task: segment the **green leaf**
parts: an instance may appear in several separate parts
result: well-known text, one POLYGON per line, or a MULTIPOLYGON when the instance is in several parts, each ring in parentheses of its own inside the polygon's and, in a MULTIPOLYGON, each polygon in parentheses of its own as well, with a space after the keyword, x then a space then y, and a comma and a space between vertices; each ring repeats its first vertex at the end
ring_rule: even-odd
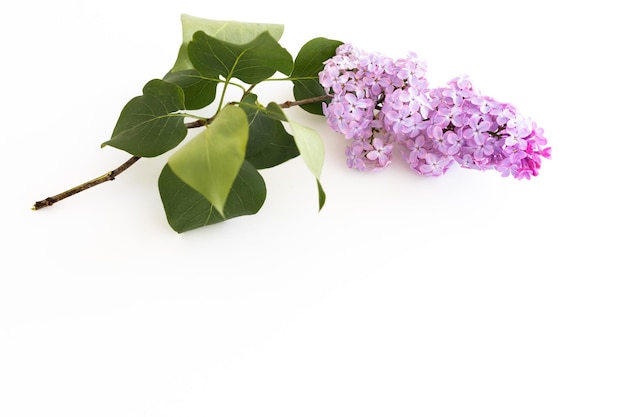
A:
POLYGON ((319 201, 319 210, 321 210, 325 202, 325 194, 322 186, 320 180, 324 159, 324 145, 321 137, 317 131, 293 121, 287 117, 278 104, 273 102, 268 105, 268 114, 275 115, 278 120, 286 120, 290 125, 295 142, 302 157, 309 170, 313 173, 317 181, 319 201))
POLYGON ((319 179, 317 179, 318 195, 318 199, 319 209, 320 211, 323 207, 325 203, 326 199, 326 195, 324 190, 319 179))
POLYGON ((246 160, 253 164, 257 169, 269 168, 280 164, 299 155, 299 152, 293 137, 285 129, 282 122, 265 114, 264 109, 257 104, 257 96, 253 94, 248 94, 243 100, 241 106, 244 110, 248 118, 249 126, 249 135, 246 153, 246 160))
MULTIPOLYGON (((304 45, 299 52, 295 60, 294 67, 290 77, 293 79, 293 92, 296 100, 300 100, 322 96, 326 94, 319 82, 319 72, 324 68, 324 62, 336 54, 336 50, 343 42, 320 37, 311 40, 304 45)), ((304 110, 312 114, 323 115, 321 102, 320 102, 299 106, 304 110)))
POLYGON ((184 115, 175 113, 184 108, 184 94, 182 89, 177 85, 160 80, 152 80, 144 86, 143 95, 131 99, 124 107, 113 131, 111 139, 103 143, 103 147, 107 145, 126 151, 135 156, 152 157, 160 155, 174 148, 185 138, 187 131, 184 122, 184 115))
POLYGON ((231 188, 244 160, 248 136, 248 121, 245 113, 241 108, 229 105, 218 113, 212 123, 205 128, 180 149, 170 156, 168 163, 172 170, 178 177, 205 197, 216 209, 220 214, 224 215, 224 207, 231 188))
POLYGON ((210 20, 183 14, 181 19, 183 34, 183 41, 179 51, 178 57, 171 72, 186 70, 193 68, 187 53, 187 47, 196 32, 201 31, 220 40, 236 44, 245 44, 250 42, 263 32, 268 31, 273 38, 277 41, 281 38, 284 28, 282 24, 257 23, 232 21, 210 20))
POLYGON ((266 196, 266 188, 264 180, 257 170, 249 163, 244 161, 236 177, 225 204, 223 217, 204 196, 181 180, 172 170, 170 166, 166 164, 159 177, 158 185, 161 198, 168 222, 173 229, 180 233, 240 216, 256 214, 264 203, 266 196))
POLYGON ((265 80, 278 71, 284 74, 288 74, 292 71, 293 63, 290 53, 282 47, 278 43, 268 32, 264 32, 250 42, 243 45, 239 45, 223 41, 202 32, 196 32, 188 46, 189 57, 195 69, 205 77, 214 78, 219 75, 228 80, 235 78, 249 84, 254 84, 265 80))
POLYGON ((195 70, 186 70, 168 73, 162 80, 178 85, 183 90, 185 99, 184 108, 190 110, 197 109, 201 109, 207 106, 213 102, 216 96, 216 88, 218 84, 218 80, 206 78, 202 76, 195 70))

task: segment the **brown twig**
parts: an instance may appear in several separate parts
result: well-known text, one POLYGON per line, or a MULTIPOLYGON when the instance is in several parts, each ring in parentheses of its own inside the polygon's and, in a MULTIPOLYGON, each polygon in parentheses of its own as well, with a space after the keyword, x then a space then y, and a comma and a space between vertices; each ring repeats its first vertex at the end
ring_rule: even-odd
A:
POLYGON ((56 195, 37 202, 33 205, 32 209, 35 210, 50 206, 64 199, 102 183, 114 180, 116 177, 127 169, 141 158, 137 156, 133 156, 123 164, 117 168, 103 175, 56 195))
POLYGON ((286 101, 283 103, 278 106, 282 108, 287 108, 309 104, 321 102, 331 98, 333 97, 326 95, 322 96, 319 96, 301 100, 293 101, 286 101))

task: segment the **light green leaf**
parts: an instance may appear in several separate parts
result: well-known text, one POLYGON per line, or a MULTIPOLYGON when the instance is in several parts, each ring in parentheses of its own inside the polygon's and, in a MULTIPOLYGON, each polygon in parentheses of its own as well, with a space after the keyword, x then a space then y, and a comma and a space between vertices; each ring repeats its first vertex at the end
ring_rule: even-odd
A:
POLYGON ((314 175, 317 181, 319 201, 319 210, 321 210, 325 202, 325 194, 320 181, 325 154, 323 141, 318 132, 313 129, 290 120, 282 110, 278 104, 272 102, 267 107, 267 114, 280 120, 287 121, 290 125, 293 137, 297 147, 307 167, 314 175))
POLYGON ((248 120, 245 112, 240 107, 229 105, 220 111, 211 124, 170 157, 168 163, 173 172, 183 181, 201 194, 224 216, 224 206, 226 202, 234 181, 244 161, 248 136, 248 120))
POLYGON ((210 20, 183 14, 181 18, 183 33, 183 40, 177 60, 170 72, 192 69, 193 67, 187 55, 187 47, 196 32, 201 31, 220 40, 239 45, 250 42, 263 32, 268 31, 273 38, 277 41, 281 38, 284 30, 284 25, 280 24, 244 22, 232 21, 210 20))
POLYGON ((297 146, 305 163, 311 172, 319 179, 321 175, 324 159, 324 146, 321 137, 317 131, 308 127, 293 121, 289 120, 293 136, 297 146))

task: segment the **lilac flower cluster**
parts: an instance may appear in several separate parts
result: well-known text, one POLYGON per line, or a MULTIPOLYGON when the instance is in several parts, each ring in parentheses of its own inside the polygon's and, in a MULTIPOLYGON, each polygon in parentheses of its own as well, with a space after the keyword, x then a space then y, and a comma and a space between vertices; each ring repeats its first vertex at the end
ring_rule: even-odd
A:
POLYGON ((337 54, 326 62, 323 70, 319 75, 320 82, 332 99, 323 109, 329 126, 351 142, 346 148, 347 166, 364 171, 377 171, 390 164, 394 147, 399 147, 401 155, 413 170, 423 175, 432 176, 442 175, 456 162, 462 167, 481 170, 495 169, 503 175, 520 179, 538 175, 542 158, 550 158, 551 151, 541 129, 532 121, 520 115, 512 105, 499 102, 478 92, 467 77, 457 77, 441 88, 430 88, 425 77, 426 65, 413 52, 403 59, 393 60, 380 54, 366 53, 347 43, 337 48, 337 54))

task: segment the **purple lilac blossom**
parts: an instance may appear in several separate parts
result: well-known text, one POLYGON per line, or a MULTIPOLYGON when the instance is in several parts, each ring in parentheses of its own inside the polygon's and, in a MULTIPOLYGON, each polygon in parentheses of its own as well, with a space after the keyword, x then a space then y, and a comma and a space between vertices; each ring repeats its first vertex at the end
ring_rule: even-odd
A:
POLYGON ((465 168, 481 170, 496 170, 503 176, 512 176, 518 180, 538 175, 542 160, 551 158, 551 151, 541 129, 531 120, 523 117, 512 105, 499 102, 478 92, 467 75, 455 78, 444 87, 430 88, 426 76, 426 64, 413 52, 403 59, 393 60, 380 54, 361 51, 350 44, 343 44, 338 48, 334 57, 328 60, 319 75, 320 83, 332 98, 328 104, 323 103, 323 110, 329 126, 350 141, 346 149, 347 166, 363 171, 378 171, 390 164, 394 147, 398 147, 403 158, 413 170, 422 175, 437 176, 444 174, 455 162, 465 168))

